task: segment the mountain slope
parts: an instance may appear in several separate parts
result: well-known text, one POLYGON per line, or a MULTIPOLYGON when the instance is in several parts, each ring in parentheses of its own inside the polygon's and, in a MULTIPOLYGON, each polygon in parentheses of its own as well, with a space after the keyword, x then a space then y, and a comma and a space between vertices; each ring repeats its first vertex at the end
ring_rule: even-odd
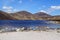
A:
POLYGON ((0 20, 15 20, 15 18, 13 18, 10 14, 6 13, 7 12, 0 11, 0 20))
POLYGON ((48 14, 43 12, 39 12, 34 14, 37 16, 44 17, 48 17, 52 16, 48 14))
POLYGON ((33 14, 29 12, 25 11, 22 11, 14 13, 11 15, 20 20, 30 20, 34 19, 33 16, 33 14))

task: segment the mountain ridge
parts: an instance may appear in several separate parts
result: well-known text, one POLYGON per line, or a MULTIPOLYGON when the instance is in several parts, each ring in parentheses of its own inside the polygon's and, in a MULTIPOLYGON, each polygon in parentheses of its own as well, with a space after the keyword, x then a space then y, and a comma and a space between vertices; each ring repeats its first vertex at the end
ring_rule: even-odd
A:
POLYGON ((13 13, 8 13, 0 10, 0 20, 59 20, 60 22, 60 15, 58 16, 59 15, 55 16, 57 15, 53 16, 52 16, 47 13, 42 12, 38 12, 34 14, 31 13, 26 11, 21 11, 13 13))

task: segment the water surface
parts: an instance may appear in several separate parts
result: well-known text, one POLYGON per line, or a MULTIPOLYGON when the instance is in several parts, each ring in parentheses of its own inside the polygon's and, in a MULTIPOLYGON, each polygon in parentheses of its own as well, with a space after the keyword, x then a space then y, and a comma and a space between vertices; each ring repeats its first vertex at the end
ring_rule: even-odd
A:
POLYGON ((60 24, 51 23, 50 21, 44 20, 0 20, 0 27, 7 27, 5 26, 13 27, 31 27, 42 26, 46 27, 47 26, 53 28, 60 28, 60 24))

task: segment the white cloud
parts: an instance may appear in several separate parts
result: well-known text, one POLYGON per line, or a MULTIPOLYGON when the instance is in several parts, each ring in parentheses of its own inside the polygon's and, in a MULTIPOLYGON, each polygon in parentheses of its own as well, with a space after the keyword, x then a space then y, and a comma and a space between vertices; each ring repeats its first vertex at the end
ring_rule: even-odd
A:
POLYGON ((2 9, 7 12, 9 13, 12 12, 13 8, 14 7, 8 6, 3 6, 2 9))
POLYGON ((3 9, 12 9, 12 7, 10 6, 3 6, 3 9))
POLYGON ((60 6, 51 6, 52 9, 60 9, 60 6))
POLYGON ((40 10, 40 12, 44 12, 47 13, 45 10, 40 10))
POLYGON ((19 10, 10 6, 3 6, 2 9, 6 12, 11 13, 19 11, 19 10))
MULTIPOLYGON (((56 10, 60 10, 60 6, 49 6, 51 7, 47 9, 46 12, 49 13, 50 13, 56 10)), ((42 11, 43 11, 43 10, 42 9, 42 11)))

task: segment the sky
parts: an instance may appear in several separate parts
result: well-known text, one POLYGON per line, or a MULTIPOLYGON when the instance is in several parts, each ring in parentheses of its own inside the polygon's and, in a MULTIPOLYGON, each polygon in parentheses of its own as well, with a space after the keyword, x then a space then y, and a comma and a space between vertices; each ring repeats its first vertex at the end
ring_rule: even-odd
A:
POLYGON ((43 12, 47 13, 51 15, 60 15, 60 0, 0 0, 0 10, 7 12, 10 12, 8 13, 12 12, 25 11, 31 12, 32 13, 43 12))

